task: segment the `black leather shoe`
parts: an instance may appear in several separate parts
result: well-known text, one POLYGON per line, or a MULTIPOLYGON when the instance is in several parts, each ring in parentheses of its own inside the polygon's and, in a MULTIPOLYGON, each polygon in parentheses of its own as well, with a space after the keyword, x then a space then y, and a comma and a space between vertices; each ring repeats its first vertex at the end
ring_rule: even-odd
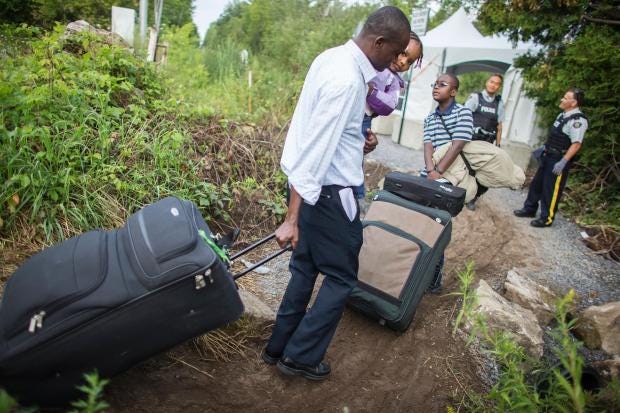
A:
POLYGON ((477 201, 473 200, 471 201, 466 203, 465 206, 468 210, 473 211, 477 210, 476 209, 476 206, 475 202, 477 201))
POLYGON ((513 214, 518 217, 530 217, 532 218, 536 216, 536 211, 532 212, 528 210, 524 209, 518 209, 513 211, 513 214))
POLYGON ((548 227, 552 225, 550 224, 546 224, 546 222, 539 218, 539 219, 532 220, 530 223, 531 226, 536 227, 542 228, 543 227, 548 227))
POLYGON ((261 357, 263 361, 267 364, 271 365, 275 365, 279 360, 282 356, 275 356, 266 351, 266 347, 261 353, 261 357))
POLYGON ((278 369, 283 373, 287 375, 294 376, 298 375, 308 379, 318 381, 323 380, 329 376, 331 369, 328 363, 322 362, 315 366, 310 366, 296 363, 288 357, 279 360, 277 364, 278 369))

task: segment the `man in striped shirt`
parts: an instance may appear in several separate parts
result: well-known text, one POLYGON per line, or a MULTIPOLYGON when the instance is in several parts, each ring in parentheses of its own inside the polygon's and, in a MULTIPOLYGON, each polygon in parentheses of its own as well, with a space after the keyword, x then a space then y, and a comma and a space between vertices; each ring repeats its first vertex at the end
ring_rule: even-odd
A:
POLYGON ((424 155, 427 177, 436 180, 441 178, 443 171, 447 170, 459 154, 466 143, 472 140, 473 132, 473 116, 471 110, 460 104, 456 103, 455 98, 459 85, 459 81, 457 77, 451 74, 442 74, 433 85, 433 99, 438 102, 438 107, 424 119, 424 155), (452 143, 452 147, 438 164, 433 166, 432 156, 434 151, 441 146, 448 143, 452 143))
MULTIPOLYGON (((424 119, 424 148, 425 170, 420 174, 430 179, 449 182, 442 177, 443 172, 449 168, 457 157, 466 143, 472 140, 473 132, 473 116, 471 110, 455 101, 459 85, 459 81, 457 77, 451 74, 442 74, 432 86, 433 99, 438 102, 438 107, 424 119), (433 165, 432 156, 435 149, 452 142, 451 148, 437 165, 433 165)), ((442 271, 444 260, 443 254, 436 268, 434 280, 429 290, 432 294, 441 292, 442 271)))

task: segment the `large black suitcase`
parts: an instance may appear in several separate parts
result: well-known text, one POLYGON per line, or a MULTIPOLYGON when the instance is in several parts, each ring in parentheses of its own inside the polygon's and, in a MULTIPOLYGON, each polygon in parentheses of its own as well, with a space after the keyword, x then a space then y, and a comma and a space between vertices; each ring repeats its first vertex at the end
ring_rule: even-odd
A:
POLYGON ((450 240, 452 227, 450 214, 441 210, 422 206, 386 191, 380 191, 375 195, 363 222, 364 240, 359 256, 358 284, 350 295, 349 302, 351 307, 377 320, 382 324, 396 331, 405 331, 411 323, 420 300, 431 283, 439 260, 450 240))
POLYGON ((463 208, 466 194, 465 189, 448 184, 438 182, 422 177, 394 171, 389 173, 385 177, 383 189, 390 192, 421 205, 440 209, 447 211, 453 216, 457 216, 463 208))
POLYGON ((104 377, 110 377, 151 356, 188 339, 238 319, 244 310, 234 281, 225 264, 199 234, 211 236, 209 229, 193 203, 170 197, 147 206, 131 216, 123 228, 112 231, 91 231, 44 250, 28 259, 9 279, 0 305, 0 384, 21 401, 46 406, 63 405, 77 396, 75 386, 82 382, 83 374, 96 370, 104 377))

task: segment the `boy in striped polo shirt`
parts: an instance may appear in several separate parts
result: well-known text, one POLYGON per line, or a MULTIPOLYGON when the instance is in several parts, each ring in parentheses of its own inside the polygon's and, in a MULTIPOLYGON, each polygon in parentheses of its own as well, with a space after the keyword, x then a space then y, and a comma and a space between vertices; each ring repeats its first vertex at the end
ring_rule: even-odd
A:
MULTIPOLYGON (((457 157, 466 143, 472 140, 473 132, 473 116, 471 110, 455 101, 459 85, 459 79, 454 75, 445 73, 439 76, 432 89, 433 99, 438 102, 438 107, 424 119, 424 150, 425 170, 420 174, 430 179, 450 183, 441 176, 444 171, 448 169, 457 157), (433 165, 432 156, 435 149, 452 142, 451 148, 437 165, 433 165)), ((443 254, 437 266, 433 282, 429 289, 430 293, 439 293, 441 290, 442 270, 444 262, 443 254)))
POLYGON ((473 139, 473 116, 471 110, 455 101, 459 85, 459 81, 457 77, 451 74, 442 74, 433 85, 433 99, 438 102, 438 107, 424 119, 424 157, 426 168, 425 172, 428 178, 436 180, 442 178, 443 171, 447 170, 459 154, 465 144, 473 139), (452 147, 438 164, 433 166, 432 156, 434 151, 441 146, 452 141, 452 147))

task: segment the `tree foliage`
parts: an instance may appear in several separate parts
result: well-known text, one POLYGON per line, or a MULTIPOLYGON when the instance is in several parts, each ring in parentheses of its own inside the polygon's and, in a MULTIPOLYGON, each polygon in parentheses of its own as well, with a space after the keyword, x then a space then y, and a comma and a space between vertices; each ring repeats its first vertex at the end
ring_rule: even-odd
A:
POLYGON ((546 0, 542 1, 526 0, 489 0, 483 3, 469 2, 469 6, 479 6, 478 21, 485 32, 505 33, 512 40, 535 41, 541 48, 518 59, 515 64, 524 71, 526 94, 536 99, 542 118, 542 126, 548 127, 560 111, 558 107, 559 99, 569 87, 576 86, 585 89, 586 103, 582 108, 589 120, 589 127, 581 152, 581 156, 572 178, 563 207, 568 207, 585 223, 607 223, 616 226, 620 225, 620 176, 618 140, 620 133, 620 113, 615 87, 620 75, 620 7, 613 0, 546 0))
POLYGON ((324 49, 338 45, 350 38, 357 25, 375 6, 359 6, 345 7, 344 3, 325 0, 312 1, 308 0, 284 0, 276 2, 269 0, 255 0, 249 3, 238 1, 231 2, 218 21, 211 25, 206 37, 206 48, 217 48, 229 41, 236 44, 240 50, 245 48, 253 55, 263 57, 267 65, 277 66, 282 70, 305 71, 312 59, 324 49))
MULTIPOLYGON (((55 22, 65 23, 77 20, 85 20, 92 24, 108 28, 111 22, 111 7, 115 6, 131 8, 138 11, 139 7, 139 0, 0 0, 0 22, 23 23, 34 24, 44 27, 51 28, 55 22)), ((162 15, 162 24, 180 27, 185 24, 192 22, 193 0, 164 0, 162 15)), ((149 6, 149 24, 153 24, 153 0, 151 0, 149 6)))

